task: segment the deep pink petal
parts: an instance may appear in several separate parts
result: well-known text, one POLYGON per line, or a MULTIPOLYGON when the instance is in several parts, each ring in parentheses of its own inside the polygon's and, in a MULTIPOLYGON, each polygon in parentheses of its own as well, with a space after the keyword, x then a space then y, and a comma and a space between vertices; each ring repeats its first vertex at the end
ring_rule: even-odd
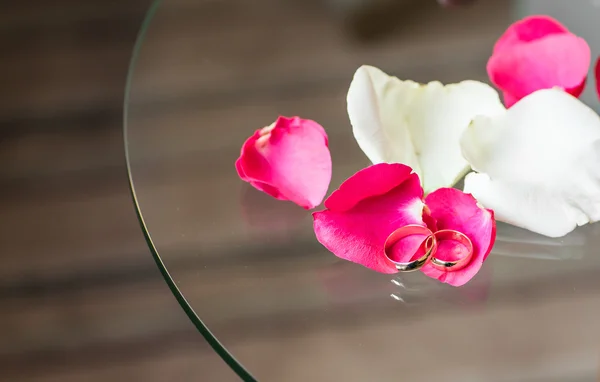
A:
POLYGON ((499 39, 494 46, 493 52, 496 53, 505 48, 522 43, 526 43, 546 37, 550 35, 557 34, 569 33, 568 29, 558 21, 550 16, 542 15, 535 15, 527 17, 512 24, 499 39))
POLYGON ((261 136, 261 130, 259 129, 249 138, 247 140, 242 147, 240 157, 236 160, 235 165, 238 174, 241 179, 251 184, 255 188, 266 193, 275 198, 281 200, 287 200, 287 198, 281 194, 277 188, 269 184, 248 176, 245 171, 244 164, 252 168, 255 173, 264 173, 269 171, 269 163, 260 155, 256 149, 256 142, 261 136))
MULTIPOLYGON (((350 209, 358 203, 366 198, 384 194, 401 184, 411 177, 416 176, 410 167, 397 163, 392 164, 384 163, 380 163, 368 167, 359 171, 342 183, 338 190, 334 191, 325 202, 325 207, 333 211, 342 212, 350 209)), ((421 190, 420 197, 424 196, 421 190)))
MULTIPOLYGON (((330 209, 313 213, 315 234, 319 242, 335 255, 343 259, 360 264, 366 267, 382 273, 397 273, 396 267, 384 255, 384 244, 387 237, 396 229, 409 224, 424 224, 422 219, 423 207, 422 197, 423 191, 417 174, 403 175, 404 170, 398 165, 383 164, 371 166, 357 173, 347 180, 339 190, 326 201, 325 206, 333 205, 330 201, 334 197, 333 206, 341 208, 337 210, 330 209), (391 175, 396 175, 395 186, 390 186, 390 178, 380 176, 385 171, 391 175), (375 197, 368 197, 365 192, 366 188, 378 191, 375 197), (361 180, 369 179, 368 188, 361 180), (390 170, 395 168, 396 172, 390 170)), ((417 238, 400 244, 395 249, 414 252, 420 243, 417 238)))
MULTIPOLYGON (((490 58, 487 65, 487 70, 492 82, 505 93, 505 100, 512 103, 538 90, 559 87, 577 97, 581 94, 590 65, 591 55, 590 47, 585 40, 572 34, 554 34, 547 37, 541 38, 528 43, 516 44, 501 49, 490 58)), ((507 107, 513 105, 507 103, 507 107)))
MULTIPOLYGON (((422 268, 423 274, 454 286, 462 286, 475 276, 492 249, 496 235, 496 225, 493 212, 478 205, 472 195, 466 194, 459 190, 451 188, 442 188, 428 195, 425 201, 431 212, 432 217, 436 219, 439 229, 452 229, 463 233, 472 241, 474 250, 471 262, 464 268, 460 270, 447 272, 438 270, 429 265, 422 268)), ((452 241, 447 240, 438 242, 438 249, 435 257, 446 260, 452 260, 456 259, 455 251, 458 244, 452 241)))
POLYGON ((437 222, 431 215, 431 212, 429 208, 425 205, 425 206, 423 210, 423 220, 426 226, 433 232, 438 231, 437 222))
POLYGON ((273 126, 259 130, 245 142, 242 148, 240 157, 236 163, 236 169, 241 179, 250 183, 256 188, 282 200, 289 200, 307 209, 313 208, 321 203, 327 191, 331 177, 331 160, 326 133, 322 127, 314 121, 302 119, 297 117, 290 118, 280 117, 273 126))
POLYGON ((255 150, 253 150, 256 141, 260 136, 260 130, 256 130, 254 134, 247 139, 242 146, 240 156, 235 163, 235 167, 239 177, 246 182, 249 179, 245 172, 243 167, 244 163, 250 160, 260 160, 260 158, 249 158, 248 156, 254 155, 255 150))
POLYGON ((235 165, 238 176, 243 180, 251 184, 255 188, 268 194, 271 196, 280 200, 287 200, 287 198, 281 194, 277 188, 269 184, 250 177, 246 173, 243 167, 245 163, 253 168, 256 173, 264 172, 269 170, 269 166, 265 159, 258 153, 255 147, 257 141, 261 136, 261 130, 259 129, 249 138, 247 140, 242 147, 240 157, 236 160, 235 165))
POLYGON ((510 93, 506 92, 503 92, 503 97, 504 103, 507 108, 513 105, 520 100, 518 98, 510 93))
POLYGON ((595 74, 596 90, 599 100, 600 98, 600 59, 599 57, 595 65, 595 69, 594 72, 595 74))

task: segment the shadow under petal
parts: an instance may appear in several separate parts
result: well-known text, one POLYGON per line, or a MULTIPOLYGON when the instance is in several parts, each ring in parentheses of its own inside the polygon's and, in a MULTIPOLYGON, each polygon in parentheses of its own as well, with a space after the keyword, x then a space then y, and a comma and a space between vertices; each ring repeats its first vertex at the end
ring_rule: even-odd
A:
POLYGON ((248 184, 243 184, 240 191, 240 195, 241 215, 250 232, 258 234, 265 233, 272 234, 283 233, 295 230, 310 217, 311 212, 289 201, 284 201, 276 199, 264 193, 257 190, 248 184))

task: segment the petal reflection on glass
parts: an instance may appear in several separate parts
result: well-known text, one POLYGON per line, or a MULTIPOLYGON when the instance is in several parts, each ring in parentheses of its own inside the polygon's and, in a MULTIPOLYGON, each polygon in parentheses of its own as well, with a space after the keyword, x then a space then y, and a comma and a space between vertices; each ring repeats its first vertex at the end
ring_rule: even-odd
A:
POLYGON ((583 258, 585 250, 587 235, 592 229, 588 226, 580 227, 562 238, 551 238, 523 229, 503 223, 497 223, 497 236, 495 245, 492 251, 492 255, 498 255, 546 260, 556 260, 579 259, 583 258))
POLYGON ((477 307, 488 300, 491 283, 491 267, 484 267, 471 282, 459 288, 455 288, 441 283, 436 283, 427 278, 414 276, 423 276, 418 274, 405 274, 394 278, 390 280, 395 287, 393 292, 389 296, 394 300, 407 306, 419 306, 422 310, 434 309, 438 309, 442 306, 448 309, 472 309, 477 307))

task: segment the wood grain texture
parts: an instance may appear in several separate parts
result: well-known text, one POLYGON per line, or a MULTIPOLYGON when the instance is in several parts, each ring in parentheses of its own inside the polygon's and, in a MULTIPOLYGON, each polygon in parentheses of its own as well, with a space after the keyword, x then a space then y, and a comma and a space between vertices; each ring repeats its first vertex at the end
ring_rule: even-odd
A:
MULTIPOLYGON (((351 75, 360 64, 372 63, 398 76, 423 81, 438 79, 448 82, 469 78, 486 80, 484 66, 492 43, 509 19, 506 1, 485 1, 461 11, 446 12, 429 5, 397 18, 400 25, 379 41, 358 41, 346 34, 347 22, 317 1, 172 0, 160 10, 147 33, 135 72, 129 119, 131 157, 139 200, 160 252, 169 253, 169 264, 182 288, 211 328, 268 381, 317 380, 319 368, 332 361, 340 372, 327 379, 368 380, 370 375, 357 360, 332 357, 335 345, 362 346, 382 355, 373 365, 385 369, 386 355, 398 350, 369 342, 369 338, 394 329, 398 312, 388 304, 391 285, 374 282, 373 276, 353 267, 346 268, 362 288, 335 285, 338 264, 330 257, 322 258, 306 224, 309 216, 250 192, 232 174, 231 162, 245 137, 280 114, 297 114, 313 118, 327 127, 336 164, 333 186, 367 162, 350 136, 344 98, 351 75), (258 259, 251 269, 244 268, 244 255, 258 259), (283 351, 288 355, 284 363, 271 364, 283 351), (338 316, 326 311, 334 300, 338 316), (287 261, 304 255, 303 263, 287 261), (298 242, 290 249, 290 235, 298 242)), ((130 199, 123 146, 122 115, 126 74, 134 42, 148 1, 35 1, 0 12, 0 42, 8 48, 0 66, 7 75, 0 101, 0 189, 2 208, 0 223, 0 252, 5 257, 0 272, 0 381, 232 381, 238 379, 205 342, 178 305, 162 279, 144 241, 130 199)), ((560 284, 556 283, 557 272, 514 273, 505 279, 485 318, 477 312, 478 304, 461 295, 472 314, 460 321, 458 315, 443 324, 473 327, 472 338, 453 338, 466 353, 448 355, 441 366, 449 368, 466 355, 471 361, 463 374, 476 380, 511 381, 582 381, 595 373, 597 337, 576 331, 553 333, 565 311, 571 311, 570 327, 592 327, 598 312, 596 262, 585 273, 563 272, 560 284), (517 323, 524 306, 548 321, 517 323), (495 352, 509 353, 506 366, 494 364, 495 352), (576 300, 561 285, 588 291, 576 300), (534 300, 545 291, 560 296, 551 302, 534 300), (497 323, 498 336, 488 326, 497 323), (493 378, 479 373, 494 370, 493 378)), ((445 289, 423 289, 420 295, 432 298, 424 304, 401 310, 403 322, 417 332, 436 323, 440 300, 454 301, 445 289)), ((411 381, 441 380, 438 367, 405 376, 411 381)), ((420 347, 409 355, 409 361, 417 364, 427 349, 420 347)), ((448 335, 441 329, 430 336, 448 335)), ((417 343, 416 334, 405 341, 417 343)))

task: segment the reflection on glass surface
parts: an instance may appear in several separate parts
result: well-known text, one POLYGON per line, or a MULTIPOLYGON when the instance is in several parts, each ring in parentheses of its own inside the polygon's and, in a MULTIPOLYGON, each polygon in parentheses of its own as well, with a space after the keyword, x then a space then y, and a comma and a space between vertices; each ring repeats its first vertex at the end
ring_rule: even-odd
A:
POLYGON ((418 273, 389 277, 340 261, 315 242, 310 214, 289 203, 274 201, 239 181, 233 165, 242 142, 251 132, 282 115, 299 115, 319 121, 328 131, 335 168, 331 188, 368 163, 352 137, 345 109, 345 94, 353 72, 360 64, 374 64, 394 75, 424 81, 435 79, 447 82, 469 79, 486 80, 485 64, 495 38, 502 32, 517 9, 502 0, 483 0, 463 10, 444 11, 433 2, 414 1, 411 10, 391 18, 404 26, 368 43, 347 32, 343 14, 318 1, 242 0, 203 1, 165 0, 154 5, 140 35, 128 81, 125 123, 126 147, 131 180, 144 229, 165 277, 191 319, 224 359, 246 380, 275 381, 509 381, 594 381, 598 374, 600 333, 597 324, 600 313, 600 233, 597 225, 582 227, 562 239, 549 239, 506 225, 499 225, 496 247, 478 276, 462 288, 452 288, 418 273), (422 367, 423 359, 436 360, 422 367))

